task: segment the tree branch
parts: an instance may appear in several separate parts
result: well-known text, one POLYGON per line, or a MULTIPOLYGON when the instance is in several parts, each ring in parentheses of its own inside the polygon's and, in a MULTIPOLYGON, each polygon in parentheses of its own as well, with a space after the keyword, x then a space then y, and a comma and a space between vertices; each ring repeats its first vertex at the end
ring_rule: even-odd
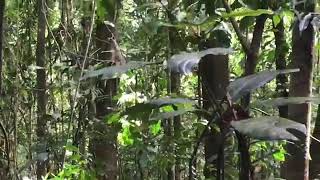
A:
MULTIPOLYGON (((235 19, 236 18, 230 17, 229 18, 229 19, 232 25, 239 40, 242 47, 246 54, 249 54, 250 52, 250 46, 246 38, 241 32, 239 27, 235 19)), ((231 13, 231 9, 229 5, 227 0, 222 0, 224 7, 225 8, 227 13, 231 13)))

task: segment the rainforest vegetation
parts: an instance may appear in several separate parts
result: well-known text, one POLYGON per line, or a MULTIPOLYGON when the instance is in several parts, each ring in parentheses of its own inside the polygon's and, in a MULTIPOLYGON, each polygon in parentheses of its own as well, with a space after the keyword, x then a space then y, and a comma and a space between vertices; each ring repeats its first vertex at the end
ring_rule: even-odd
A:
POLYGON ((275 179, 308 180, 320 178, 320 12, 320 2, 316 0, 0 0, 0 180, 203 180, 271 180, 275 179))

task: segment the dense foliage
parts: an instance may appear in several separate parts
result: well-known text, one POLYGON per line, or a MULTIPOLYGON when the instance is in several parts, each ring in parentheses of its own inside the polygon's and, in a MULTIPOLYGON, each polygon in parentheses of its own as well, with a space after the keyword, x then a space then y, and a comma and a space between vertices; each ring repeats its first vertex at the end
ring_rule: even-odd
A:
POLYGON ((318 41, 320 23, 319 2, 312 0, 127 0, 0 0, 0 30, 3 34, 0 40, 0 171, 0 179, 150 179, 178 180, 183 179, 274 179, 278 178, 295 179, 314 179, 320 177, 320 128, 320 110, 316 105, 320 104, 319 89, 319 59, 320 45, 318 41))

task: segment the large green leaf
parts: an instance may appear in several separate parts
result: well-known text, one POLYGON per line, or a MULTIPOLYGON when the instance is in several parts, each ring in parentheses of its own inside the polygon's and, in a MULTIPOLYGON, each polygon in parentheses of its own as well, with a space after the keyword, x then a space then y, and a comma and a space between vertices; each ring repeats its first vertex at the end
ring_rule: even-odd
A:
POLYGON ((274 12, 270 10, 266 9, 259 9, 255 10, 247 8, 239 8, 230 13, 222 13, 222 17, 226 18, 235 17, 239 17, 254 16, 258 16, 263 14, 267 14, 271 15, 275 13, 274 12))
POLYGON ((202 28, 207 28, 210 24, 211 26, 211 27, 218 23, 220 23, 217 18, 213 17, 205 17, 202 19, 200 19, 192 21, 193 22, 188 21, 184 21, 172 23, 169 22, 159 21, 158 25, 161 26, 170 27, 174 27, 180 29, 184 29, 189 27, 202 28))
POLYGON ((176 116, 182 115, 190 111, 191 110, 185 109, 181 109, 183 110, 180 110, 169 112, 158 113, 151 117, 150 116, 150 120, 159 120, 172 118, 176 116))
POLYGON ((147 104, 148 104, 158 107, 169 105, 178 104, 196 104, 196 101, 188 99, 189 98, 176 98, 164 97, 162 98, 154 99, 147 102, 147 104))
POLYGON ((210 54, 217 55, 223 55, 230 54, 234 51, 232 49, 228 48, 211 48, 206 50, 198 52, 193 52, 189 53, 183 52, 179 54, 174 55, 169 59, 168 64, 168 70, 169 68, 171 72, 174 72, 182 74, 188 74, 192 72, 195 66, 199 64, 200 59, 206 55, 210 54))
POLYGON ((126 64, 118 66, 111 66, 102 68, 97 70, 93 70, 86 73, 79 79, 81 80, 85 80, 85 79, 97 77, 102 75, 102 79, 110 79, 119 77, 130 70, 139 68, 149 64, 148 62, 136 61, 131 61, 126 64))
MULTIPOLYGON (((177 104, 192 104, 192 105, 196 103, 195 101, 185 98, 176 98, 164 97, 162 98, 154 99, 146 102, 144 103, 140 103, 126 109, 127 110, 123 112, 122 115, 128 115, 128 118, 131 119, 149 119, 153 109, 159 108, 165 106, 177 104)), ((170 116, 172 117, 176 115, 172 114, 163 114, 159 113, 157 118, 161 119, 164 119, 160 116, 170 116)), ((156 118, 152 118, 155 119, 157 119, 156 118)))
POLYGON ((291 104, 302 104, 307 103, 320 104, 320 97, 279 97, 281 98, 276 98, 268 100, 261 101, 255 102, 254 101, 253 105, 269 107, 274 107, 283 106, 291 104))
POLYGON ((256 139, 265 140, 292 140, 296 141, 299 139, 296 137, 288 131, 286 130, 291 129, 293 129, 299 131, 304 134, 306 134, 306 128, 304 124, 298 123, 291 120, 279 117, 268 116, 264 116, 264 117, 253 118, 237 121, 232 121, 231 124, 235 129, 241 133, 249 136, 256 139))
POLYGON ((290 73, 299 71, 299 69, 288 69, 286 70, 282 70, 264 71, 260 72, 260 73, 247 76, 237 79, 234 81, 230 83, 230 84, 227 88, 228 93, 231 98, 232 101, 236 101, 244 95, 251 92, 251 91, 263 86, 264 85, 275 78, 276 78, 277 75, 282 74, 290 73))

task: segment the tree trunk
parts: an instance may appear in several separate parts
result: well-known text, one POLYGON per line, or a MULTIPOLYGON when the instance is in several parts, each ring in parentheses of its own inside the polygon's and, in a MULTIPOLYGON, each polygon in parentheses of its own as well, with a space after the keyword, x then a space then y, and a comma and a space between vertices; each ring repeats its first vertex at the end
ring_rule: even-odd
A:
MULTIPOLYGON (((3 26, 5 7, 5 0, 0 0, 0 96, 2 96, 2 73, 3 55, 2 51, 3 47, 3 26)), ((0 179, 3 178, 4 180, 9 172, 10 165, 10 161, 9 154, 7 154, 7 164, 5 165, 4 163, 0 162, 0 179)), ((8 143, 5 143, 5 147, 0 147, 0 149, 7 149, 6 152, 7 153, 9 152, 8 147, 8 143)), ((6 136, 4 127, 3 126, 1 130, 0 128, 1 135, 3 133, 4 136, 6 136)))
MULTIPOLYGON (((182 126, 181 121, 181 116, 177 116, 172 119, 168 119, 166 135, 171 139, 175 140, 170 142, 169 148, 173 149, 170 152, 174 152, 175 162, 172 166, 167 168, 167 176, 168 180, 178 180, 182 179, 181 174, 182 169, 181 164, 181 160, 179 152, 179 141, 181 137, 181 130, 182 126)), ((169 56, 173 55, 185 49, 186 47, 177 29, 173 27, 168 27, 169 49, 169 56)), ((181 76, 177 73, 170 73, 169 94, 174 94, 178 95, 180 92, 181 76)), ((168 1, 168 8, 169 10, 167 15, 170 22, 172 23, 175 21, 175 17, 171 13, 174 9, 176 5, 177 1, 168 1)))
MULTIPOLYGON (((261 15, 256 18, 256 22, 254 27, 253 36, 250 46, 250 50, 249 51, 246 55, 247 56, 245 64, 245 72, 244 74, 245 76, 250 75, 255 73, 256 67, 258 62, 258 58, 262 41, 262 37, 264 29, 265 22, 267 18, 265 15, 261 15)), ((248 107, 250 103, 250 94, 247 95, 243 97, 243 104, 244 108, 248 107)))
MULTIPOLYGON (((289 94, 290 97, 298 97, 296 96, 308 97, 312 95, 312 81, 313 61, 314 57, 313 53, 314 43, 314 32, 313 28, 311 24, 308 25, 307 29, 302 32, 299 31, 299 26, 300 20, 295 20, 292 36, 292 68, 300 68, 300 72, 292 74, 290 83, 289 94)), ((289 144, 288 142, 286 149, 290 156, 287 156, 284 165, 282 169, 282 176, 287 179, 294 180, 309 179, 308 175, 309 161, 308 157, 305 157, 305 153, 308 152, 309 140, 304 136, 297 134, 297 135, 302 141, 304 148, 297 148, 297 145, 289 144)), ((311 104, 302 104, 300 105, 289 105, 289 118, 296 121, 307 125, 307 133, 310 133, 311 109, 311 104)))
MULTIPOLYGON (((199 73, 201 76, 202 83, 203 103, 203 107, 206 109, 213 107, 209 100, 210 99, 208 89, 214 94, 217 100, 222 100, 226 94, 226 88, 229 83, 229 78, 228 55, 207 55, 201 59, 199 66, 199 73)), ((215 131, 212 129, 207 132, 207 133, 204 139, 205 149, 205 165, 204 174, 206 178, 212 178, 216 173, 215 168, 218 160, 214 158, 219 153, 222 141, 221 142, 221 137, 220 133, 215 131)), ((206 41, 201 49, 203 49, 221 46, 223 45, 218 44, 213 41, 206 41)))
MULTIPOLYGON (((45 43, 46 19, 46 15, 45 0, 37 0, 38 22, 37 42, 36 51, 36 65, 41 68, 37 68, 37 80, 36 84, 37 100, 37 128, 36 133, 38 138, 38 142, 44 147, 40 150, 36 153, 46 153, 47 142, 46 119, 45 117, 46 113, 46 106, 47 102, 46 97, 46 82, 45 59, 45 43)), ((46 161, 42 159, 37 161, 37 178, 42 180, 42 177, 46 175, 46 161)))
MULTIPOLYGON (((99 174, 98 178, 102 180, 116 180, 119 174, 118 163, 117 140, 117 133, 114 127, 105 124, 103 120, 106 115, 112 112, 112 108, 116 104, 111 100, 117 93, 118 83, 118 79, 110 79, 112 80, 102 81, 98 82, 97 88, 101 90, 101 94, 98 95, 104 98, 96 98, 96 117, 101 121, 94 123, 94 131, 96 132, 92 140, 91 145, 91 149, 94 156, 94 162, 99 174)), ((97 40, 96 45, 99 50, 99 59, 111 59, 115 62, 119 61, 118 56, 119 55, 115 55, 116 50, 114 42, 117 40, 116 29, 114 27, 107 25, 102 22, 98 22, 97 27, 96 34, 97 40)))
MULTIPOLYGON (((285 29, 283 20, 282 18, 280 22, 277 26, 273 27, 275 28, 274 34, 275 38, 275 43, 276 47, 275 52, 275 58, 276 68, 277 70, 281 70, 286 68, 286 58, 287 54, 285 36, 285 29)), ((287 85, 288 79, 287 81, 287 76, 284 74, 282 74, 277 76, 276 81, 276 87, 277 95, 280 97, 288 97, 287 85)), ((285 118, 289 117, 288 116, 288 106, 281 106, 278 108, 279 112, 279 116, 285 118)))
POLYGON ((2 95, 2 72, 3 56, 3 28, 4 20, 5 4, 5 0, 0 0, 0 95, 2 95))
MULTIPOLYGON (((319 154, 320 147, 320 143, 314 140, 312 140, 310 150, 310 152, 312 159, 310 162, 310 179, 319 179, 320 177, 320 152, 319 154)), ((313 136, 318 139, 320 139, 320 105, 318 105, 317 116, 313 132, 313 136)))

